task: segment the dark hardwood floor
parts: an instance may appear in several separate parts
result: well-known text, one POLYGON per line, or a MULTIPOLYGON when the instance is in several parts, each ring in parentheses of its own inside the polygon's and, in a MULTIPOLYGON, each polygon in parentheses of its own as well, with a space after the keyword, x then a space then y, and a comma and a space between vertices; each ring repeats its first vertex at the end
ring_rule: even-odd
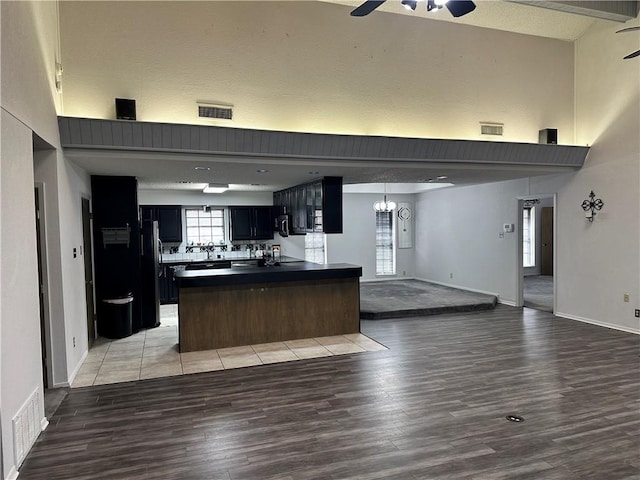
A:
POLYGON ((292 479, 592 479, 597 480, 640 479, 640 336, 558 318, 548 313, 499 305, 495 310, 404 319, 363 321, 362 332, 391 348, 381 351, 70 390, 20 470, 20 480, 43 479, 205 479, 209 480, 292 479), (508 414, 522 415, 526 421, 516 424, 505 419, 508 414))

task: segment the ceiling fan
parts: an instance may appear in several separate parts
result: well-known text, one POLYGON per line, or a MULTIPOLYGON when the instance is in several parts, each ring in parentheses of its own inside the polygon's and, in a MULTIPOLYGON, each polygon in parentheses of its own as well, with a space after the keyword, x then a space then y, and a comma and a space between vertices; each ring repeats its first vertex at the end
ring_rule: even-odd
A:
MULTIPOLYGON (((632 31, 640 30, 640 26, 634 26, 636 27, 631 27, 620 30, 615 33, 620 33, 632 31)), ((625 59, 629 59, 634 58, 640 56, 640 50, 636 50, 638 51, 633 52, 628 55, 623 58, 625 59)))
MULTIPOLYGON (((472 0, 427 0, 427 11, 429 12, 440 9, 445 5, 447 8, 454 17, 459 17, 467 14, 474 10, 476 7, 472 0)), ((368 0, 353 10, 350 14, 352 16, 361 17, 367 15, 383 4, 387 0, 368 0)), ((417 0, 401 0, 402 5, 411 10, 415 10, 418 2, 417 0)))

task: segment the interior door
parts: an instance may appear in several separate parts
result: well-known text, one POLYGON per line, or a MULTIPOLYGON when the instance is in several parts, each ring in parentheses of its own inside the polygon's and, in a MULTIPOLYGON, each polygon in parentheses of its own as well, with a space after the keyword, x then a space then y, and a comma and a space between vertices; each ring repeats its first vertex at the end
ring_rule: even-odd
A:
POLYGON ((83 253, 85 280, 85 288, 88 338, 88 345, 91 349, 96 335, 95 329, 94 306, 93 279, 92 256, 92 252, 91 227, 90 223, 91 217, 89 200, 82 197, 83 244, 83 253))
POLYGON ((553 219, 554 207, 541 207, 541 214, 541 275, 553 275, 553 219))

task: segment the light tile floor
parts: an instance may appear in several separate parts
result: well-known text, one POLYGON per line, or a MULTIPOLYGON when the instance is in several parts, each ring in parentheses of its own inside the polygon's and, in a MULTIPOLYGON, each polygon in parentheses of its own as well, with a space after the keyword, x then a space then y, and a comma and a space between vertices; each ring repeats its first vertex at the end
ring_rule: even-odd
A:
POLYGON ((161 325, 155 329, 144 330, 124 339, 113 340, 98 338, 95 342, 72 384, 73 388, 203 372, 236 368, 369 351, 387 350, 386 348, 362 334, 353 334, 305 339, 203 351, 180 353, 178 349, 178 320, 177 305, 162 305, 161 310, 161 325))

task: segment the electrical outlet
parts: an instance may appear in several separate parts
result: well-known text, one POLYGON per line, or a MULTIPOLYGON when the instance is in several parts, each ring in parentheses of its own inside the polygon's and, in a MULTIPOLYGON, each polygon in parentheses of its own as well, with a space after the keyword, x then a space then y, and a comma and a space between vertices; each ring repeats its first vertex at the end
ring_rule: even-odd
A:
POLYGON ((640 318, 640 309, 635 309, 635 317, 640 318))
POLYGON ((402 274, 404 276, 406 276, 406 271, 403 271, 402 274))
POLYGON ((450 279, 454 278, 453 277, 453 273, 450 273, 450 279))
POLYGON ((76 337, 74 336, 72 340, 73 340, 73 346, 75 349, 76 345, 76 337))
POLYGON ((73 248, 73 258, 77 258, 77 248, 73 248))
POLYGON ((630 300, 629 294, 628 293, 624 293, 623 296, 623 302, 628 303, 630 300))

